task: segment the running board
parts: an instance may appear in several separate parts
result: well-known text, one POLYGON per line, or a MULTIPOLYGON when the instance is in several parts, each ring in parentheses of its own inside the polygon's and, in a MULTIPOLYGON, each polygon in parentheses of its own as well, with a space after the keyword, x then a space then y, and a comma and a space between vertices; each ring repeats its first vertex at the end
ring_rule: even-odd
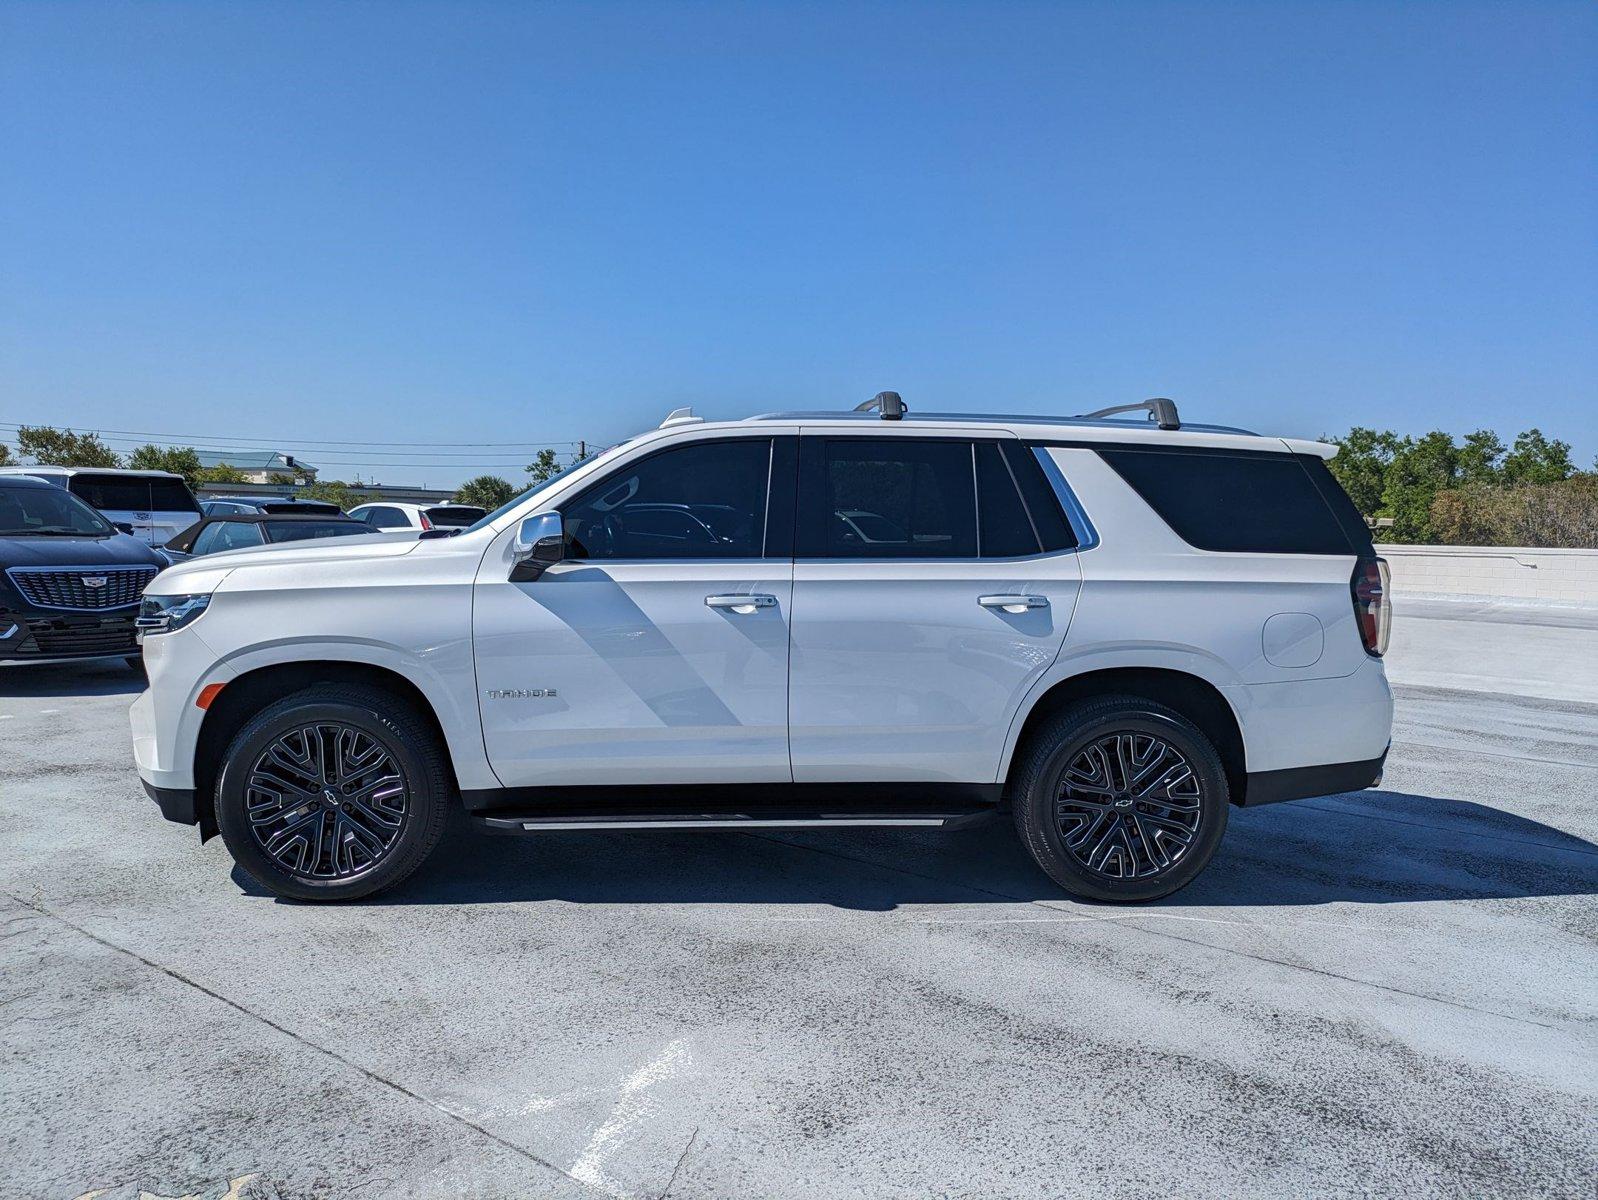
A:
POLYGON ((547 832, 608 830, 711 830, 888 827, 954 828, 985 819, 993 810, 988 807, 955 812, 926 813, 769 814, 761 813, 623 813, 595 815, 529 813, 472 816, 473 824, 490 832, 512 834, 547 832))

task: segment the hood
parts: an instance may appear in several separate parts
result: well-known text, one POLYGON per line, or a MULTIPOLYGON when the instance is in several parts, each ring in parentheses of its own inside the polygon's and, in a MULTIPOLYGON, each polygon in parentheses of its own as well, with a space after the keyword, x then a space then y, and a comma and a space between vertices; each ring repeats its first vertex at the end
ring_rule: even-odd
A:
POLYGON ((419 544, 415 531, 402 531, 394 534, 379 533, 293 542, 216 553, 183 560, 167 568, 149 590, 161 595, 208 591, 223 577, 235 571, 261 566, 283 567, 298 564, 346 563, 394 557, 410 552, 419 544))
POLYGON ((167 562, 145 543, 129 535, 119 533, 109 537, 30 536, 0 538, 0 568, 15 566, 165 566, 167 562))

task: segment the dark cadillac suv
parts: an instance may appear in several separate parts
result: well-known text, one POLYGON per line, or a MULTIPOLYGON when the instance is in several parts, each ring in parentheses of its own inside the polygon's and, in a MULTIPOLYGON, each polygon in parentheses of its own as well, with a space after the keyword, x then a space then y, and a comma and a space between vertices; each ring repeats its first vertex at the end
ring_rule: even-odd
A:
POLYGON ((133 625, 143 589, 166 564, 151 547, 119 530, 88 505, 64 489, 25 475, 0 476, 0 663, 49 662, 99 657, 124 657, 134 667, 141 663, 133 625))

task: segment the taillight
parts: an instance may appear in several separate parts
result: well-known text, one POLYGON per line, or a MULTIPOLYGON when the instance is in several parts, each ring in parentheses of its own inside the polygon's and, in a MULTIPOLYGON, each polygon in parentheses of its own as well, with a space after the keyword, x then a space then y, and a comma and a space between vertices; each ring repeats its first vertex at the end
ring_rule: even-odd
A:
POLYGON ((424 531, 433 529, 432 524, 425 513, 420 513, 419 518, 421 527, 424 531))
POLYGON ((1391 610, 1388 596, 1389 574, 1388 564, 1381 558, 1361 559, 1356 566, 1351 583, 1352 596, 1356 619, 1366 651, 1373 656, 1383 656, 1388 646, 1391 622, 1391 610))

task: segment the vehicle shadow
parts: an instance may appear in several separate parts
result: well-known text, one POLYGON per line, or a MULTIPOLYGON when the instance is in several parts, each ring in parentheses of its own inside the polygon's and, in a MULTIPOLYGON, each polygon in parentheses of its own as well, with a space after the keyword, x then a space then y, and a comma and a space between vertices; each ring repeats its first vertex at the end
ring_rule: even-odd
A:
MULTIPOLYGON (((715 832, 564 832, 517 837, 487 834, 455 821, 435 855, 413 879, 370 902, 387 905, 483 904, 546 901, 586 904, 792 904, 887 912, 901 905, 1007 903, 1069 900, 1027 857, 1004 816, 970 828, 947 832, 894 830, 715 832)), ((1320 905, 1338 902, 1387 903, 1598 894, 1598 846, 1546 824, 1472 802, 1378 790, 1233 812, 1222 849, 1195 883, 1151 908, 1320 905)), ((266 894, 237 869, 233 877, 251 894, 266 894)))
POLYGON ((64 663, 23 663, 0 666, 0 697, 25 697, 60 698, 84 696, 127 695, 131 697, 145 690, 147 683, 142 673, 131 668, 120 657, 64 663))

